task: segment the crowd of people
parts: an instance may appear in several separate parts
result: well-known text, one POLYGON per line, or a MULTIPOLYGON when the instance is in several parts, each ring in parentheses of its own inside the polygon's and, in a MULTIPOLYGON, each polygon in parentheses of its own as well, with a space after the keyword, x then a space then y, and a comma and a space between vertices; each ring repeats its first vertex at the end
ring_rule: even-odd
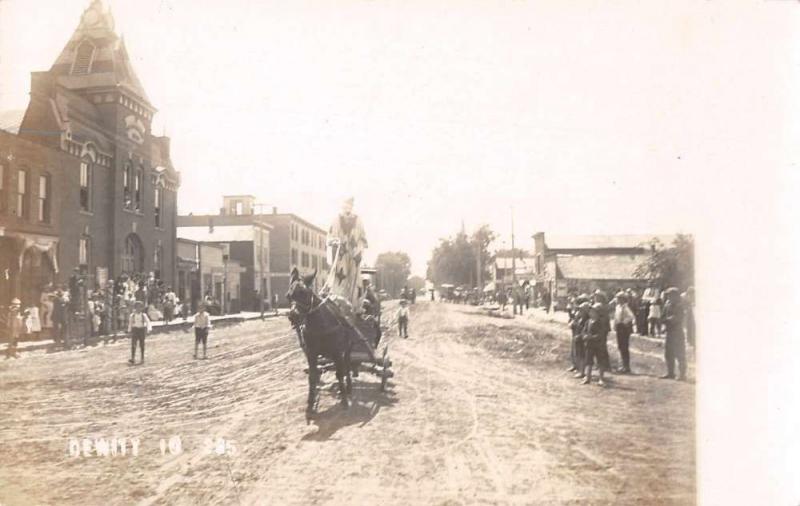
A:
POLYGON ((612 370, 607 346, 608 335, 614 330, 621 362, 616 372, 623 374, 631 374, 630 352, 629 347, 631 335, 635 332, 644 335, 664 336, 665 361, 666 371, 661 378, 687 380, 686 342, 695 345, 694 291, 691 287, 683 293, 673 286, 661 292, 656 291, 655 297, 644 306, 634 290, 618 291, 610 302, 604 291, 597 290, 592 294, 583 294, 571 297, 569 305, 569 325, 572 331, 570 372, 585 385, 591 383, 593 370, 595 366, 599 376, 598 385, 605 386, 605 373, 612 370))
POLYGON ((14 356, 18 340, 25 338, 51 337, 56 343, 65 343, 71 338, 73 326, 80 325, 79 333, 85 337, 114 334, 128 331, 130 318, 138 303, 150 321, 164 321, 168 323, 178 317, 186 319, 190 312, 189 301, 180 301, 173 289, 151 273, 123 274, 116 278, 90 287, 89 278, 76 269, 68 279, 68 283, 60 285, 49 284, 43 287, 38 304, 31 301, 24 305, 19 299, 12 299, 8 313, 9 345, 7 353, 14 356))

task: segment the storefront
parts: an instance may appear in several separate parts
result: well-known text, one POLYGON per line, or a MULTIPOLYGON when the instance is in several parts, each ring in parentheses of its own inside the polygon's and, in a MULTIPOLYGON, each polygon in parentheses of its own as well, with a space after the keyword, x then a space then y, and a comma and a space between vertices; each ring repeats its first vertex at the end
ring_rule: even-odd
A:
POLYGON ((0 304, 7 306, 13 298, 18 298, 22 301, 23 307, 38 306, 40 302, 41 294, 46 286, 51 283, 55 283, 58 272, 57 251, 59 238, 48 236, 17 232, 9 233, 4 229, 0 229, 0 286, 0 304))

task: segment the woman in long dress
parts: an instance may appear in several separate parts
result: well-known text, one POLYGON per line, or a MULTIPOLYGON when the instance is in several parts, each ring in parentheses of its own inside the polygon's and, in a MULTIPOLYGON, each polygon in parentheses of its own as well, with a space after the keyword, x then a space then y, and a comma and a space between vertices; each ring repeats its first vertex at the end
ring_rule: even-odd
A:
POLYGON ((361 220, 353 211, 354 198, 349 198, 344 204, 341 212, 331 226, 328 237, 328 245, 333 247, 333 263, 323 290, 325 294, 338 296, 350 303, 353 310, 357 310, 360 306, 358 298, 358 291, 360 276, 360 267, 364 250, 369 247, 361 220))

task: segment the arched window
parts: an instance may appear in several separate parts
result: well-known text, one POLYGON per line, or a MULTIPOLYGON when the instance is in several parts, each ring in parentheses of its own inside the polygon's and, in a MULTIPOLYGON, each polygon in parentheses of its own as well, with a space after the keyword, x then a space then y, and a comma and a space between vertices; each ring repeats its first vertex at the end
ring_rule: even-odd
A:
POLYGON ((125 240, 124 249, 122 257, 122 271, 130 274, 143 272, 144 268, 143 264, 144 254, 142 243, 138 235, 132 233, 127 236, 125 240))
POLYGON ((91 192, 92 174, 90 162, 87 158, 81 161, 80 168, 80 177, 79 194, 80 210, 87 212, 91 211, 91 192))
POLYGON ((76 53, 71 73, 74 75, 84 75, 90 73, 94 53, 95 51, 95 47, 89 40, 83 40, 77 47, 76 53))

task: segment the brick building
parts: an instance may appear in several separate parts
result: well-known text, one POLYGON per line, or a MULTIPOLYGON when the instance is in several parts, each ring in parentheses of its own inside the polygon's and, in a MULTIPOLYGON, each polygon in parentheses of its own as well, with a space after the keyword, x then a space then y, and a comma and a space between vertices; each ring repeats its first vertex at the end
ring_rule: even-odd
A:
POLYGON ((178 217, 179 236, 202 242, 231 243, 231 257, 241 262, 245 272, 242 279, 244 308, 254 308, 258 301, 258 282, 260 278, 265 299, 274 302, 276 294, 279 306, 287 305, 284 295, 288 290, 290 270, 296 266, 303 274, 318 270, 316 289, 320 289, 328 273, 327 256, 327 235, 325 230, 294 214, 288 213, 278 213, 277 208, 272 208, 272 213, 260 213, 254 196, 248 195, 223 196, 223 204, 219 215, 191 215, 178 217), (253 287, 251 294, 247 295, 249 286, 253 287))
POLYGON ((38 304, 42 287, 48 283, 65 280, 63 273, 64 261, 59 258, 62 249, 59 232, 66 217, 62 214, 64 180, 69 173, 78 173, 80 160, 65 152, 46 148, 0 129, 0 305, 7 305, 12 298, 19 297, 25 305, 38 304))
MULTIPOLYGON (((222 246, 225 250, 225 262, 235 262, 242 267, 241 282, 238 295, 229 291, 227 296, 239 298, 239 308, 252 311, 260 310, 260 295, 264 294, 265 300, 270 300, 272 292, 269 273, 271 253, 270 242, 272 226, 262 220, 252 212, 253 196, 229 196, 224 198, 224 205, 219 215, 187 215, 177 217, 178 233, 179 238, 195 241, 201 244, 214 244, 222 246)), ((208 284, 203 282, 204 293, 209 289, 208 284)))
POLYGON ((277 209, 273 207, 272 214, 259 214, 260 219, 273 226, 270 238, 272 256, 270 266, 273 291, 279 295, 279 305, 284 306, 288 304, 284 296, 288 290, 289 284, 289 273, 295 266, 303 274, 308 274, 316 270, 317 274, 314 289, 318 291, 326 280, 329 268, 327 260, 327 231, 292 213, 278 213, 277 209))
MULTIPOLYGON (((62 282, 77 267, 87 275, 91 281, 124 273, 151 272, 169 284, 175 283, 175 222, 179 174, 171 163, 169 138, 151 135, 150 125, 155 111, 133 69, 123 41, 114 31, 114 19, 100 1, 94 0, 84 12, 77 28, 49 71, 32 73, 30 99, 16 138, 2 137, 5 160, 3 195, 7 200, 24 188, 22 215, 5 215, 3 235, 17 244, 14 255, 19 255, 19 279, 25 279, 24 264, 31 240, 38 241, 33 247, 40 250, 46 242, 56 249, 56 280, 62 282), (33 211, 41 198, 36 196, 42 187, 43 177, 51 177, 51 224, 41 223, 33 211), (18 181, 24 167, 28 167, 29 187, 18 181)), ((20 287, 22 292, 39 287, 20 287)))

